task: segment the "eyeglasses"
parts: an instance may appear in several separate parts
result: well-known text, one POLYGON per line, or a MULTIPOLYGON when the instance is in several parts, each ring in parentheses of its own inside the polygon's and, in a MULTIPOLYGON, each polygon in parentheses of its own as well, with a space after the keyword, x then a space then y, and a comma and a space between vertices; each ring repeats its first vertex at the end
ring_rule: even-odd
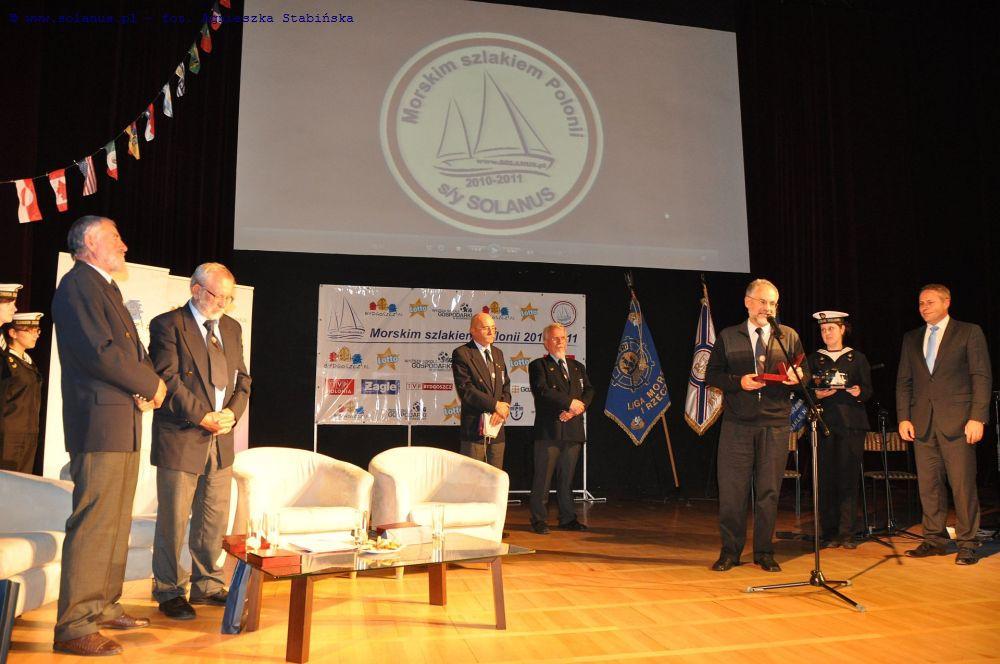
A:
POLYGON ((750 300, 755 302, 761 305, 771 308, 775 308, 779 305, 777 301, 771 301, 763 299, 750 296, 745 296, 750 300))
POLYGON ((495 332, 497 328, 494 326, 477 326, 477 329, 485 331, 491 331, 495 332))
POLYGON ((221 303, 225 305, 231 304, 234 300, 234 296, 223 296, 217 295, 203 285, 200 287, 213 298, 217 303, 221 303))

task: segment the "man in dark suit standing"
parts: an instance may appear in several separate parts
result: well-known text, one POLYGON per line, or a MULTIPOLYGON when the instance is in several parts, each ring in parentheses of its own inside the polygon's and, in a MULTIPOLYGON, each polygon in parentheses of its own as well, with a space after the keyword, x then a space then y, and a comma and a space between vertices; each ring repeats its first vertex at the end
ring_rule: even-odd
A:
POLYGON ((530 503, 532 529, 539 534, 549 534, 549 529, 546 523, 549 489, 553 473, 559 467, 556 492, 559 510, 559 529, 581 531, 588 528, 577 520, 572 494, 572 483, 581 448, 587 438, 582 416, 593 400, 594 392, 583 364, 566 356, 567 336, 565 328, 556 322, 543 329, 543 344, 548 353, 543 357, 533 360, 529 365, 530 386, 535 403, 534 440, 534 472, 530 503))
POLYGON ((52 305, 61 369, 63 422, 66 448, 70 456, 70 473, 74 484, 71 515, 67 521, 63 550, 54 650, 79 655, 110 655, 122 652, 120 644, 101 635, 98 628, 133 629, 148 626, 148 619, 128 616, 119 603, 124 579, 133 501, 138 476, 142 412, 161 406, 166 394, 166 385, 155 372, 112 275, 124 272, 126 247, 113 220, 87 215, 74 222, 68 233, 68 246, 76 263, 57 286, 52 305))
POLYGON ((928 284, 919 293, 919 311, 926 324, 904 335, 897 378, 896 394, 899 435, 905 440, 913 442, 923 516, 924 542, 905 554, 913 558, 946 554, 949 539, 946 528, 949 500, 944 478, 952 488, 957 520, 956 539, 958 544, 957 565, 971 565, 979 561, 975 551, 980 544, 976 537, 981 519, 976 483, 976 443, 982 439, 988 413, 992 382, 991 366, 985 336, 978 325, 951 319, 948 313, 951 301, 949 288, 939 284, 928 284))
POLYGON ((780 567, 773 557, 773 538, 781 483, 787 461, 790 430, 790 396, 803 375, 789 368, 784 383, 766 383, 756 379, 758 374, 773 373, 785 358, 775 338, 777 332, 793 361, 804 353, 798 334, 793 329, 783 325, 776 331, 769 322, 776 314, 779 294, 775 286, 765 279, 755 279, 746 289, 744 302, 749 318, 740 324, 726 328, 718 335, 706 369, 706 383, 723 391, 725 407, 718 451, 719 514, 722 547, 719 558, 712 566, 713 571, 726 571, 738 564, 745 543, 748 505, 752 481, 755 490, 753 559, 764 571, 779 572, 780 567))
POLYGON ((506 369, 502 351, 492 345, 496 335, 495 321, 488 313, 478 313, 472 319, 470 325, 471 342, 453 349, 452 366, 455 387, 461 403, 460 430, 461 453, 502 469, 505 441, 505 432, 502 426, 494 439, 484 436, 481 425, 482 415, 487 414, 493 426, 503 423, 509 417, 511 397, 509 376, 506 369))
POLYGON ((150 352, 157 372, 167 385, 169 396, 154 416, 151 462, 157 469, 157 493, 158 505, 153 554, 154 596, 161 612, 173 619, 184 620, 196 617, 192 604, 225 605, 227 594, 218 561, 229 514, 234 448, 233 428, 247 407, 251 380, 244 363, 241 325, 224 312, 232 304, 235 285, 233 274, 220 263, 205 263, 196 268, 190 282, 191 298, 186 305, 153 318, 150 325, 150 352), (190 524, 188 544, 192 560, 191 574, 180 566, 180 555, 189 514, 190 524), (186 597, 186 585, 190 577, 190 602, 186 597))

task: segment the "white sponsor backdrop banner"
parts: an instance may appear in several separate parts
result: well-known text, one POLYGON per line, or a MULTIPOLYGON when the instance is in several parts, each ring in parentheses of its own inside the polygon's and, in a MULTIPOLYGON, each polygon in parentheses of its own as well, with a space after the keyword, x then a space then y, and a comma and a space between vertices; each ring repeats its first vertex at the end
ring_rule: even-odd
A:
POLYGON ((495 344, 503 351, 511 381, 512 402, 510 425, 532 425, 534 420, 534 406, 529 387, 528 363, 546 352, 542 343, 542 328, 555 321, 566 326, 569 339, 567 354, 586 363, 585 295, 578 294, 334 285, 320 285, 319 296, 315 420, 317 424, 459 425, 460 403, 452 381, 451 358, 453 348, 468 342, 470 321, 474 314, 485 311, 493 317, 498 329, 495 344))
MULTIPOLYGON (((121 289, 126 307, 131 314, 142 342, 149 347, 149 322, 157 315, 186 304, 190 297, 189 277, 172 276, 167 269, 127 262, 127 275, 116 275, 115 279, 121 289)), ((54 329, 50 357, 43 472, 45 477, 59 477, 61 469, 70 461, 65 449, 62 418, 61 367, 58 356, 58 331, 54 329)), ((253 287, 237 286, 232 307, 228 314, 241 323, 243 329, 244 359, 249 371, 253 287)), ((139 486, 152 486, 155 498, 155 473, 149 465, 152 413, 144 414, 139 486)), ((247 449, 249 411, 239 422, 235 431, 237 449, 247 449)), ((73 267, 73 259, 63 251, 59 256, 56 283, 73 267)), ((136 496, 137 510, 144 497, 140 490, 136 496)))

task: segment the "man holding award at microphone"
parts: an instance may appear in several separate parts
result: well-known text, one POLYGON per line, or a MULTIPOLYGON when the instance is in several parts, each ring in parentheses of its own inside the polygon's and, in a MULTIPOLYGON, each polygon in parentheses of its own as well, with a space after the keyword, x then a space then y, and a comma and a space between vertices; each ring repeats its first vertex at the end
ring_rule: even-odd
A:
POLYGON ((781 570, 773 555, 773 540, 780 487, 787 460, 790 429, 791 395, 804 375, 798 365, 804 353, 797 331, 775 322, 779 293, 769 280, 755 279, 746 288, 744 303, 748 313, 747 321, 724 329, 718 336, 706 368, 706 382, 724 393, 724 410, 718 453, 719 519, 722 549, 711 570, 724 572, 739 564, 746 537, 747 513, 752 480, 755 489, 753 561, 765 571, 777 572, 781 570), (796 366, 788 368, 785 356, 776 340, 778 336, 796 366))

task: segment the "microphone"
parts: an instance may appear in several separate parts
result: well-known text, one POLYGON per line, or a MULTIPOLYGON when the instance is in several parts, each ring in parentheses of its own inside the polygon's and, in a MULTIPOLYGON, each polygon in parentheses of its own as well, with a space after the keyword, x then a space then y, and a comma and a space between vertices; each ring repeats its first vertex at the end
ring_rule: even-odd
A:
POLYGON ((870 371, 874 371, 886 368, 884 363, 878 363, 870 366, 870 371))
POLYGON ((782 334, 779 324, 777 320, 774 316, 767 316, 767 320, 772 329, 772 334, 777 338, 781 338, 782 334))

